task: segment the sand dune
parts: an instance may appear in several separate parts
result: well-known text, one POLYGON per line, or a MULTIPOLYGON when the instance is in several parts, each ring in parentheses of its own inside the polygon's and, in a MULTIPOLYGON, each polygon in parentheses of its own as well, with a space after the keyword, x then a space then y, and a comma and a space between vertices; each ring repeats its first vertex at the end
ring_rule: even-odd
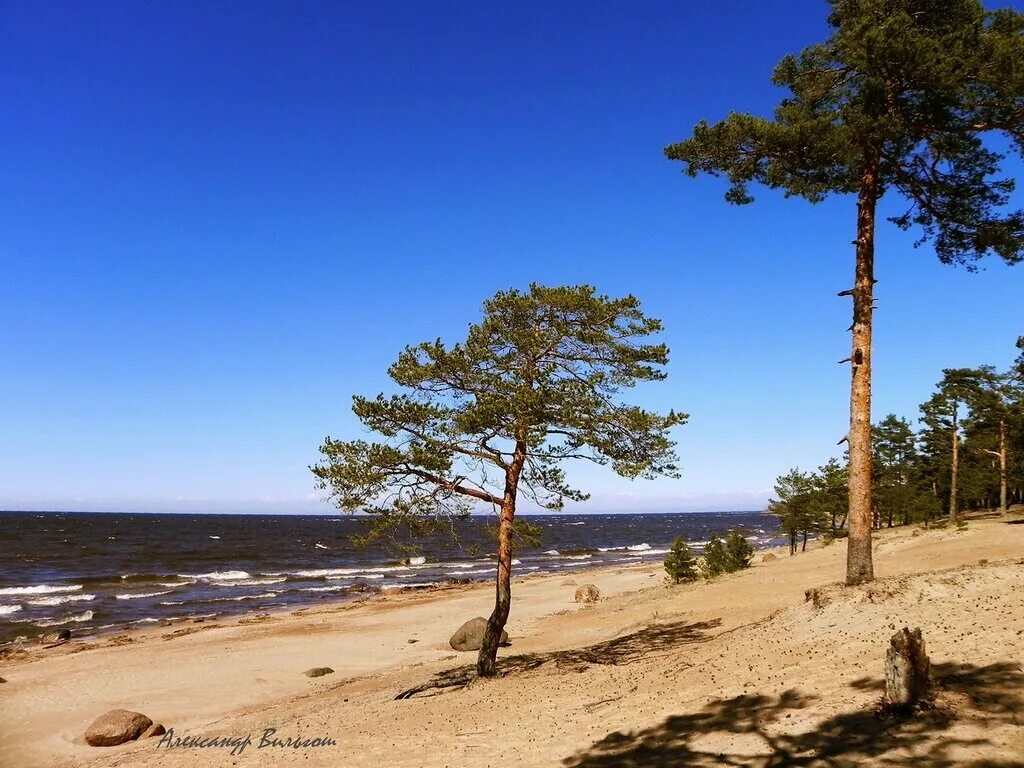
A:
POLYGON ((390 596, 351 606, 312 610, 263 623, 154 630, 77 649, 75 644, 0 664, 0 766, 23 768, 39 766, 369 766, 560 765, 571 766, 780 765, 1007 766, 1024 764, 1024 527, 995 518, 973 520, 966 531, 887 530, 877 538, 877 582, 857 589, 839 587, 845 553, 842 543, 770 562, 708 584, 666 587, 659 570, 648 566, 573 574, 576 581, 596 583, 607 597, 591 607, 576 605, 564 575, 518 580, 509 630, 514 645, 502 651, 504 678, 430 690, 399 702, 394 695, 418 683, 457 678, 474 654, 455 654, 446 639, 463 620, 489 612, 492 588, 476 586, 443 593, 390 596), (922 627, 936 679, 936 708, 908 721, 876 718, 886 639, 902 625, 922 627), (242 755, 225 748, 158 748, 157 739, 110 748, 89 748, 82 737, 91 718, 112 707, 138 709, 183 736, 253 737, 242 755), (335 745, 303 749, 256 747, 265 728, 277 728, 277 737, 331 738, 335 745), (300 673, 312 666, 331 666, 337 673, 309 680, 300 673), (817 603, 804 601, 807 588, 819 588, 817 603))

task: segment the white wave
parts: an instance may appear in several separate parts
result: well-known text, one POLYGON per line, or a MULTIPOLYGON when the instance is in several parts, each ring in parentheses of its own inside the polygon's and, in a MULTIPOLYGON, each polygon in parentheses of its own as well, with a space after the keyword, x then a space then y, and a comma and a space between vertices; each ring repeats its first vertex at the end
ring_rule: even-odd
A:
POLYGON ((232 570, 228 571, 220 571, 198 574, 177 574, 178 578, 211 581, 234 581, 251 578, 250 573, 240 570, 232 570))
POLYGON ((521 563, 521 561, 517 559, 512 559, 511 561, 511 565, 520 565, 521 563))
POLYGON ((304 578, 332 578, 340 576, 351 576, 356 574, 389 572, 410 570, 409 566, 365 566, 361 568, 312 569, 295 572, 292 575, 304 578))
POLYGON ((148 598, 170 594, 174 591, 172 590, 165 591, 148 593, 127 593, 114 595, 116 600, 126 600, 148 598))
POLYGON ((95 599, 95 595, 89 594, 84 594, 80 595, 62 595, 53 597, 33 599, 26 602, 30 605, 37 606, 53 606, 62 604, 68 602, 90 601, 95 599))
POLYGON ((7 605, 5 606, 0 606, 0 615, 8 615, 22 610, 22 605, 7 605))
POLYGON ((648 555, 666 554, 671 550, 665 549, 648 549, 644 550, 631 553, 633 557, 648 555))
POLYGON ((585 521, 579 521, 577 522, 571 522, 566 524, 571 525, 577 526, 580 525, 586 525, 585 521))
POLYGON ((599 547, 598 552, 612 552, 625 551, 642 552, 650 549, 650 545, 647 543, 639 543, 641 544, 632 545, 609 547, 599 547))
POLYGON ((219 536, 211 535, 207 538, 214 540, 218 540, 222 537, 219 536))
POLYGON ((556 556, 560 554, 558 550, 554 549, 546 551, 542 554, 556 556))
POLYGON ((590 554, 582 554, 578 555, 564 555, 562 559, 573 560, 584 560, 589 559, 593 556, 590 554))
POLYGON ((246 595, 234 597, 214 598, 208 602, 233 601, 239 601, 253 599, 266 599, 278 596, 276 592, 268 592, 257 595, 246 595))
POLYGON ((40 594, 49 593, 54 593, 71 592, 82 589, 83 585, 42 585, 23 587, 12 587, 0 589, 0 595, 40 594))
POLYGON ((464 571, 460 573, 460 575, 469 576, 476 575, 495 574, 495 569, 480 569, 478 570, 474 570, 464 571))
POLYGON ((333 585, 333 586, 302 588, 298 591, 323 592, 327 592, 340 591, 348 588, 348 585, 333 585))
POLYGON ((143 619, 135 620, 128 623, 130 624, 156 623, 160 620, 156 618, 144 618, 143 619))
POLYGON ((187 586, 191 585, 195 583, 194 581, 181 581, 179 582, 157 582, 158 586, 174 588, 178 587, 187 586))
POLYGON ((306 570, 295 572, 292 575, 304 578, 328 578, 352 575, 361 572, 361 569, 349 568, 339 568, 337 569, 320 569, 306 570))
POLYGON ((328 547, 318 542, 318 543, 315 544, 315 548, 322 549, 329 549, 328 547))
POLYGON ((241 579, 233 581, 213 581, 210 585, 228 587, 243 586, 264 585, 280 583, 286 581, 286 577, 280 577, 276 578, 261 578, 241 579))
POLYGON ((158 605, 163 606, 173 606, 184 605, 186 601, 163 601, 158 603, 158 605))
POLYGON ((56 619, 36 622, 36 626, 43 627, 59 626, 64 624, 88 621, 93 618, 94 613, 90 610, 78 615, 73 615, 60 619, 56 619))
POLYGON ((422 565, 426 563, 426 557, 422 556, 415 557, 407 558, 406 563, 408 565, 422 565))

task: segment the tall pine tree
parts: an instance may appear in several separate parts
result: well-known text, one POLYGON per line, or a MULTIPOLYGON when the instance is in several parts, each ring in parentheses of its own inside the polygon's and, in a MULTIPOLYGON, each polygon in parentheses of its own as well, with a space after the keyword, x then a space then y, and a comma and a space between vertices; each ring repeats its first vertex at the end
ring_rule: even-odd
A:
POLYGON ((986 11, 978 0, 831 0, 830 38, 797 54, 784 57, 774 71, 773 82, 789 91, 770 119, 736 112, 716 124, 699 123, 689 138, 666 148, 668 158, 682 162, 689 176, 705 173, 725 176, 731 184, 725 198, 735 204, 751 203, 750 184, 759 183, 814 203, 834 194, 857 196, 854 286, 841 294, 853 297, 849 450, 849 539, 846 580, 849 585, 872 580, 871 533, 872 518, 871 363, 876 207, 887 192, 906 200, 908 208, 891 220, 902 229, 917 228, 923 241, 931 241, 941 261, 972 267, 976 260, 992 252, 1011 264, 1021 260, 1024 250, 1024 212, 1005 211, 1014 182, 998 176, 1003 155, 984 143, 984 134, 1002 134, 1017 153, 1024 154, 1024 15, 1012 10, 986 11))

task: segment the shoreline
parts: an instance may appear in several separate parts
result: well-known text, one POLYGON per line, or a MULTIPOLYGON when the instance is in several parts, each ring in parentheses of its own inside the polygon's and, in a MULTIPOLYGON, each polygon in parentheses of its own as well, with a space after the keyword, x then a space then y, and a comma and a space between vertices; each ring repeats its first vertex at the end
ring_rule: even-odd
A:
MULTIPOLYGON (((442 591, 468 583, 494 583, 494 557, 470 550, 453 549, 449 543, 428 542, 422 556, 400 558, 371 552, 367 557, 346 551, 338 540, 330 540, 332 552, 293 562, 224 559, 190 563, 162 562, 156 567, 118 562, 103 574, 87 568, 67 569, 63 574, 10 577, 0 581, 0 649, 31 645, 69 629, 75 639, 93 641, 125 633, 132 634, 196 621, 221 622, 269 614, 278 615, 298 609, 363 601, 368 595, 418 591, 442 591)), ((637 529, 609 524, 607 515, 584 521, 576 516, 554 515, 544 546, 518 552, 513 571, 517 578, 538 574, 563 575, 603 568, 661 564, 669 544, 662 539, 670 533, 664 525, 642 525, 637 529), (571 527, 592 522, 596 530, 571 527)), ((689 536, 697 556, 711 531, 723 536, 725 528, 740 527, 758 550, 782 543, 773 524, 756 519, 765 513, 697 513, 689 536)), ((662 517, 673 531, 683 524, 680 514, 667 513, 662 517)), ((319 533, 336 535, 334 518, 310 518, 330 525, 319 533)), ((192 534, 204 542, 207 527, 192 534)), ((231 549, 221 552, 227 559, 236 554, 231 549)), ((137 527, 129 519, 120 526, 137 527)), ((615 516, 624 521, 637 515, 615 516)))
POLYGON ((839 587, 844 544, 810 545, 808 551, 790 559, 787 546, 758 551, 753 568, 708 582, 667 587, 660 564, 597 568, 570 573, 516 576, 509 628, 513 646, 500 651, 499 660, 537 659, 520 672, 451 692, 394 702, 398 692, 475 662, 475 653, 455 653, 446 640, 465 619, 490 612, 494 586, 489 582, 299 609, 250 624, 239 621, 134 630, 126 641, 111 638, 86 648, 73 643, 0 663, 0 768, 155 765, 182 768, 228 765, 219 750, 153 750, 154 744, 131 743, 114 748, 89 748, 81 741, 87 723, 107 709, 123 707, 143 712, 179 734, 231 735, 275 727, 285 736, 335 738, 339 743, 329 749, 245 753, 253 765, 382 765, 478 764, 491 742, 486 735, 503 695, 514 695, 522 718, 507 735, 506 749, 515 765, 553 765, 600 739, 610 728, 636 729, 677 712, 698 711, 715 697, 742 694, 774 695, 799 684, 823 699, 800 714, 800 722, 845 706, 868 706, 876 690, 849 686, 852 679, 878 675, 888 623, 921 622, 935 664, 953 663, 962 655, 972 662, 1024 662, 1024 643, 1016 633, 1024 594, 1020 556, 1024 549, 1024 527, 997 519, 971 521, 968 531, 896 529, 879 533, 876 550, 881 578, 866 590, 839 587), (574 604, 572 582, 596 584, 604 595, 595 605, 574 604), (804 592, 813 586, 828 594, 833 604, 818 613, 804 602, 804 592), (309 680, 301 672, 313 666, 330 666, 336 673, 309 680), (938 591, 951 597, 918 604, 916 595, 938 591), (974 595, 971 610, 952 610, 974 595), (779 559, 762 563, 766 551, 779 559), (390 726, 401 717, 401 733, 390 726))

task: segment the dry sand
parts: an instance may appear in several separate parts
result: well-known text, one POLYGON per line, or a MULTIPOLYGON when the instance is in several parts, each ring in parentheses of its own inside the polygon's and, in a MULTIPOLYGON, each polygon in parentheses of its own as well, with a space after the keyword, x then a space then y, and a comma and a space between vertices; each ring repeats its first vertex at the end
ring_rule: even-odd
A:
POLYGON ((769 562, 710 583, 666 587, 659 568, 606 569, 573 574, 575 581, 598 585, 606 597, 593 606, 576 605, 566 575, 520 579, 513 588, 512 647, 502 650, 504 677, 431 690, 401 701, 393 697, 410 686, 456 676, 476 655, 452 652, 446 639, 465 619, 489 613, 494 591, 486 584, 443 593, 390 596, 355 605, 312 609, 259 624, 185 625, 115 639, 58 648, 0 662, 0 764, 1 768, 248 766, 831 766, 1024 766, 1024 525, 1011 518, 973 519, 966 531, 898 529, 876 537, 876 583, 860 588, 841 588, 846 547, 840 543, 769 562), (903 625, 921 626, 933 666, 935 707, 907 720, 876 715, 887 639, 903 625), (88 748, 82 734, 93 717, 118 706, 143 712, 183 736, 252 738, 252 745, 232 756, 230 748, 159 748, 157 738, 110 748, 88 748), (337 745, 302 749, 257 747, 263 729, 273 727, 279 737, 331 738, 337 745), (308 680, 301 673, 313 666, 331 666, 336 674, 308 680), (819 588, 818 603, 804 601, 808 588, 819 588))

